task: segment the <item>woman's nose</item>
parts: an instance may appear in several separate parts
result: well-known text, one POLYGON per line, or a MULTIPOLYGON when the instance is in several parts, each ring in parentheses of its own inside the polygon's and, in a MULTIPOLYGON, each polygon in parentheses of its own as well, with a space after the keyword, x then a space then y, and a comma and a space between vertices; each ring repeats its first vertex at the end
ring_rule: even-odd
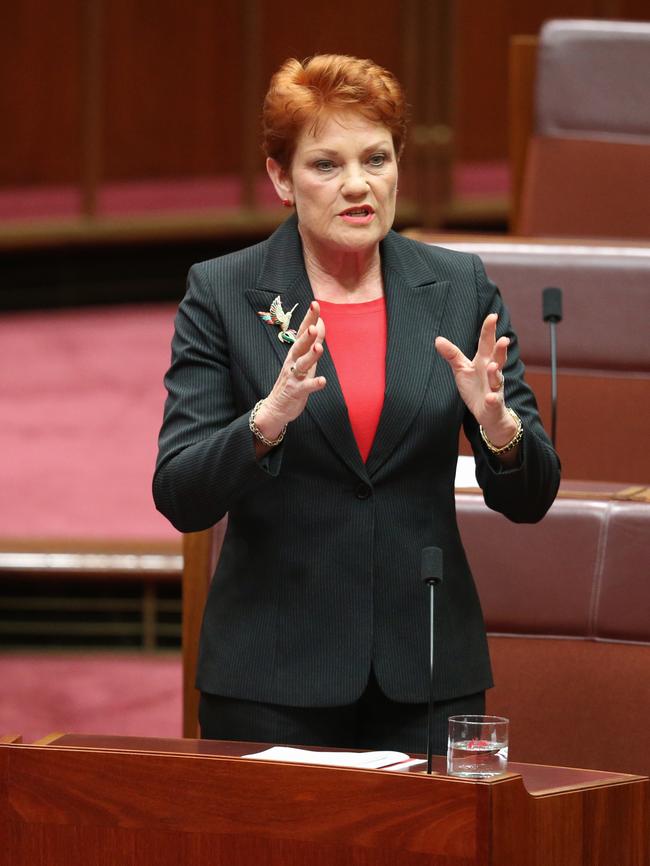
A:
POLYGON ((359 194, 365 194, 369 187, 368 181, 361 166, 357 167, 351 167, 346 170, 344 177, 344 181, 342 191, 346 194, 350 195, 359 194))

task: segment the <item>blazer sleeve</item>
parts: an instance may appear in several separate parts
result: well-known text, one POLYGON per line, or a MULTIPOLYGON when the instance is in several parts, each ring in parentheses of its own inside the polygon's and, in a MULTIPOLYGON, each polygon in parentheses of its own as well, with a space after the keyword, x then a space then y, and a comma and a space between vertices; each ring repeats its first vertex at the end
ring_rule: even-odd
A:
POLYGON ((251 407, 243 414, 237 411, 232 385, 232 374, 227 333, 215 301, 214 292, 203 263, 192 267, 189 273, 187 291, 177 313, 173 338, 171 365, 165 377, 165 384, 168 393, 160 435, 158 456, 153 479, 153 495, 156 506, 179 531, 197 531, 213 525, 227 512, 233 503, 278 474, 282 459, 282 445, 260 460, 256 459, 253 437, 248 422, 251 407))
POLYGON ((481 260, 475 256, 474 263, 478 299, 479 319, 477 323, 477 334, 485 317, 492 312, 498 313, 497 337, 505 335, 510 339, 504 373, 505 402, 514 409, 521 419, 524 432, 519 463, 514 467, 504 467, 486 447, 481 437, 477 421, 470 412, 465 412, 464 427, 465 433, 472 446, 476 462, 476 475, 487 505, 516 523, 535 523, 543 517, 555 499, 560 481, 560 461, 542 425, 534 395, 524 379, 524 368, 516 335, 512 328, 508 311, 495 284, 488 279, 481 260))

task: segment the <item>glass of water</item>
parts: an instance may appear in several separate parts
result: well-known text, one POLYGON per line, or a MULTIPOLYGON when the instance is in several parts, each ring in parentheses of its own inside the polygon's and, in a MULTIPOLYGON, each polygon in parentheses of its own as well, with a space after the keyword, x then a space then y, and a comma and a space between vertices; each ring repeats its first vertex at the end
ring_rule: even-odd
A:
POLYGON ((447 773, 451 775, 480 779, 500 775, 506 771, 508 756, 508 735, 509 719, 501 717, 486 715, 458 715, 449 717, 447 764, 447 773))

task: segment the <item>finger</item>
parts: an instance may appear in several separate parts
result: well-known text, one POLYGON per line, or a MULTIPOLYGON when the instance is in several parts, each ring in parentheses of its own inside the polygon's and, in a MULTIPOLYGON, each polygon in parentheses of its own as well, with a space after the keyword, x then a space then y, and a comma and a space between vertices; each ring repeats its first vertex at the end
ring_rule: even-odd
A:
POLYGON ((461 369, 466 365, 470 363, 467 358, 458 347, 446 338, 440 336, 435 339, 435 347, 439 354, 449 363, 453 370, 457 371, 461 369))
POLYGON ((488 383, 492 392, 500 393, 504 386, 504 376, 497 362, 493 361, 488 366, 488 383))
POLYGON ((325 388, 326 384, 326 378, 323 376, 318 376, 316 377, 312 377, 306 380, 305 385, 305 391, 309 394, 319 391, 325 388))
POLYGON ((491 391, 486 394, 485 399, 485 406, 489 409, 493 409, 501 406, 503 403, 502 393, 500 389, 497 391, 491 391))
POLYGON ((291 347, 287 355, 287 361, 288 365, 295 364, 297 360, 308 352, 315 343, 318 333, 318 331, 315 325, 310 325, 296 340, 291 347))
POLYGON ((299 380, 305 380, 309 375, 313 376, 317 363, 323 352, 322 344, 318 342, 314 342, 308 350, 295 358, 289 367, 289 373, 295 378, 299 380))
MULTIPOLYGON (((305 317, 304 323, 304 327, 309 329, 313 324, 317 329, 317 340, 322 343, 325 338, 325 324, 322 318, 320 318, 320 306, 317 301, 313 301, 310 305, 308 313, 309 318, 305 317)), ((298 333, 301 333, 304 329, 302 323, 298 333)))
POLYGON ((501 370, 504 367, 507 359, 507 352, 510 341, 508 337, 503 336, 498 339, 495 345, 493 353, 493 359, 498 365, 501 370))
POLYGON ((326 334, 326 330, 325 323, 323 319, 319 317, 315 325, 317 329, 317 338, 318 342, 323 343, 325 339, 326 334))
POLYGON ((296 370, 291 374, 295 380, 295 384, 292 395, 292 399, 298 397, 305 398, 315 391, 320 390, 326 386, 326 380, 324 376, 318 376, 308 375, 313 371, 309 371, 304 375, 296 376, 296 370), (299 392, 294 389, 299 387, 299 392))
POLYGON ((497 313, 491 313, 485 319, 482 326, 479 338, 478 347, 478 354, 484 356, 492 356, 495 347, 496 337, 496 329, 498 317, 497 313))
POLYGON ((295 365, 291 365, 289 371, 296 379, 301 380, 305 379, 307 377, 309 370, 301 370, 297 364, 295 365))
POLYGON ((312 301, 307 312, 304 317, 298 329, 297 334, 299 336, 312 325, 315 325, 319 317, 320 309, 317 301, 312 301))

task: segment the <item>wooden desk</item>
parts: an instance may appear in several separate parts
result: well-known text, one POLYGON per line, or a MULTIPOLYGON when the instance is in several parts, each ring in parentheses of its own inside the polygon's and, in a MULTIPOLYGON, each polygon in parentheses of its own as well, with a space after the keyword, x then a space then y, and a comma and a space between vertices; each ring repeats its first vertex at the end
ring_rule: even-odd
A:
POLYGON ((363 770, 250 761, 240 757, 259 748, 256 744, 79 735, 56 735, 29 746, 6 738, 0 743, 0 865, 7 866, 86 866, 90 864, 228 866, 290 866, 426 866, 648 866, 648 778, 623 774, 515 764, 507 775, 481 782, 446 777, 443 758, 435 758, 433 777, 418 771, 363 770))

